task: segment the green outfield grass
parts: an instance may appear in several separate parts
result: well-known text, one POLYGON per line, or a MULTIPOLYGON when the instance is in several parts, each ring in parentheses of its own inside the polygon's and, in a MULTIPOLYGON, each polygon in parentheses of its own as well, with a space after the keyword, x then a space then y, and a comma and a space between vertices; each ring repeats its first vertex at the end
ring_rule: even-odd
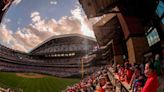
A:
POLYGON ((17 76, 15 73, 10 73, 0 72, 0 87, 9 87, 14 89, 18 89, 19 88, 23 89, 23 92, 61 92, 61 90, 65 89, 67 86, 72 85, 80 80, 78 79, 71 79, 59 78, 51 76, 47 76, 43 78, 26 78, 17 76))

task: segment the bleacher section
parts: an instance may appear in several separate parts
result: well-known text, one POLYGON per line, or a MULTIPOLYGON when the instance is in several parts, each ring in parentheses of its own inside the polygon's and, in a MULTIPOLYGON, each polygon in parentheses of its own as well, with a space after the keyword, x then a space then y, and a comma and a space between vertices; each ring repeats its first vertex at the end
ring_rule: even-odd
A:
MULTIPOLYGON (((29 53, 26 53, 14 50, 9 48, 2 45, 0 45, 0 71, 11 72, 33 72, 57 76, 62 77, 68 77, 81 74, 81 69, 82 63, 81 59, 85 54, 90 53, 85 51, 86 49, 90 51, 91 52, 94 48, 96 44, 93 40, 85 39, 78 35, 69 35, 64 36, 55 38, 52 38, 42 44, 38 46, 29 53), (88 40, 88 45, 85 45, 89 47, 85 48, 83 43, 84 40, 88 40), (72 43, 73 44, 67 43, 68 39, 69 37, 72 43), (66 46, 64 52, 62 49, 63 46, 66 46), (48 48, 51 48, 51 50, 44 50, 48 48), (62 43, 61 48, 60 45, 59 47, 60 43, 62 43), (75 40, 72 38, 76 38, 75 40), (58 48, 55 47, 58 46, 58 48), (83 48, 85 49, 80 49, 83 48), (57 49, 59 50, 54 50, 57 49), (53 47, 54 45, 54 49, 53 47)), ((89 73, 91 72, 90 66, 91 68, 91 64, 89 61, 83 60, 83 65, 85 68, 84 72, 89 73)), ((92 67, 92 69, 96 68, 97 67, 92 67)))

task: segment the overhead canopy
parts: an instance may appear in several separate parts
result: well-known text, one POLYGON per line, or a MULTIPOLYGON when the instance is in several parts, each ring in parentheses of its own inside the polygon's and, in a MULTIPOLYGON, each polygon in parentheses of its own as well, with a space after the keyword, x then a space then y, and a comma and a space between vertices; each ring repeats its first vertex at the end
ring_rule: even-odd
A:
POLYGON ((87 16, 89 18, 101 16, 104 14, 111 13, 120 13, 120 12, 127 15, 133 15, 143 17, 145 17, 149 15, 149 16, 153 14, 154 13, 157 6, 159 0, 79 0, 79 1, 87 16), (115 7, 118 6, 120 11, 113 10, 114 6, 115 7))
MULTIPOLYGON (((73 33, 75 34, 67 34, 59 35, 55 35, 47 39, 38 45, 29 52, 32 53, 36 50, 42 47, 45 48, 44 45, 47 45, 49 42, 51 45, 51 41, 56 40, 54 44, 59 44, 59 43, 63 44, 65 42, 69 42, 70 43, 76 41, 76 38, 74 37, 76 37, 88 40, 89 41, 94 43, 95 45, 96 43, 96 39, 88 36, 86 36, 79 34, 73 33)), ((79 40, 78 40, 79 42, 81 41, 79 40)))
POLYGON ((106 24, 108 22, 114 17, 117 15, 115 14, 107 14, 103 16, 100 20, 100 22, 99 20, 96 24, 92 25, 95 27, 98 26, 102 26, 106 24))
POLYGON ((85 12, 88 17, 89 18, 90 18, 103 15, 104 13, 105 11, 105 13, 112 12, 118 12, 116 11, 112 11, 112 8, 114 8, 116 4, 116 2, 119 0, 79 0, 79 1, 81 4, 85 12))
POLYGON ((1 0, 0 3, 0 22, 1 22, 4 15, 14 0, 1 0))
POLYGON ((93 26, 94 31, 97 41, 100 46, 104 46, 107 45, 108 42, 113 39, 114 36, 116 31, 117 27, 119 27, 119 24, 117 18, 115 14, 108 14, 105 16, 98 22, 93 26))

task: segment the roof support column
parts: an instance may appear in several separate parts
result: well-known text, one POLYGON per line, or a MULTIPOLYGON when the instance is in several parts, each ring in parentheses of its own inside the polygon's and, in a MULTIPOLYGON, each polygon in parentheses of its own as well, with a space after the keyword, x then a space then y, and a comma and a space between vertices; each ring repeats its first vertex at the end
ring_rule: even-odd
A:
POLYGON ((145 52, 148 48, 148 45, 144 32, 145 34, 144 29, 140 21, 137 17, 131 16, 125 16, 120 13, 118 14, 117 15, 118 18, 123 31, 126 42, 128 52, 128 56, 129 62, 134 63, 141 63, 143 60, 144 56, 142 55, 144 51, 145 52))

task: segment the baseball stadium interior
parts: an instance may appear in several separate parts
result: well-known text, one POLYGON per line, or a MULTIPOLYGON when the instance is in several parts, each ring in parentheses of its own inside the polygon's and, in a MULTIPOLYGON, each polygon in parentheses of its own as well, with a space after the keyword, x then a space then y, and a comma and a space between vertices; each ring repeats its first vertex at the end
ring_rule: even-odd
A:
POLYGON ((164 0, 33 0, 0 0, 0 92, 164 92, 164 0), (70 9, 69 16, 65 16, 61 17, 60 13, 65 15, 69 8, 70 9), (38 9, 38 12, 30 9, 38 9), (24 14, 27 12, 33 12, 30 14, 24 14), (27 25, 30 20, 31 24, 27 25), (26 26, 23 29, 22 25, 26 26), (75 6, 76 9, 71 8, 75 6), (17 31, 10 31, 15 30, 17 31))

